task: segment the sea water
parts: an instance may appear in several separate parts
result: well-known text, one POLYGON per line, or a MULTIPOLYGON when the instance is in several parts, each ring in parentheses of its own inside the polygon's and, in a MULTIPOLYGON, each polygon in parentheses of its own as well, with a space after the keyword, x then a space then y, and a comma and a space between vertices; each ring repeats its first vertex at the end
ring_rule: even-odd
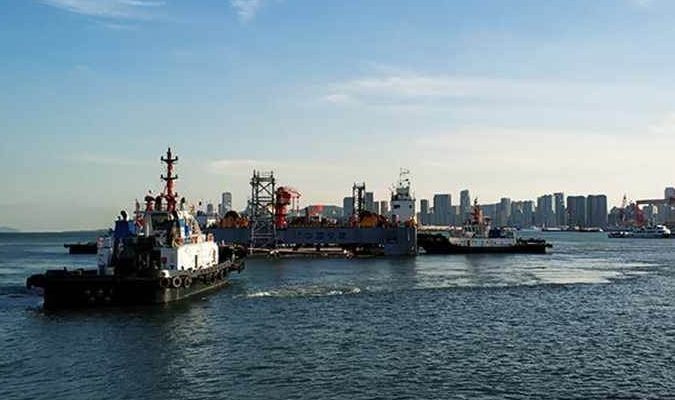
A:
POLYGON ((39 294, 25 290, 25 278, 48 268, 95 267, 95 256, 69 256, 62 243, 95 239, 92 232, 61 234, 0 234, 0 399, 137 399, 192 398, 265 399, 363 399, 464 398, 468 399, 573 398, 675 398, 675 240, 643 240, 609 239, 602 233, 542 233, 554 246, 548 255, 477 255, 421 256, 416 258, 248 260, 244 272, 233 275, 230 286, 206 296, 172 305, 116 309, 43 312, 39 294))

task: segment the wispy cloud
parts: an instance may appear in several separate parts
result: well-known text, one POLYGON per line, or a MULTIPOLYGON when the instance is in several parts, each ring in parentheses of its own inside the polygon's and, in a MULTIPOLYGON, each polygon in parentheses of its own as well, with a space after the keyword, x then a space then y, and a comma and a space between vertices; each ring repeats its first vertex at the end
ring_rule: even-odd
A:
POLYGON ((230 0, 230 3, 237 13, 239 18, 243 22, 247 22, 253 19, 256 15, 263 5, 263 0, 230 0))
POLYGON ((635 99, 642 97, 654 99, 655 92, 653 84, 637 82, 616 83, 610 82, 569 81, 553 79, 531 79, 471 76, 435 75, 412 73, 384 73, 328 84, 323 89, 319 97, 321 101, 337 105, 354 104, 367 106, 417 109, 421 107, 432 109, 460 103, 465 107, 472 104, 487 104, 493 107, 499 104, 511 107, 517 105, 548 105, 577 107, 616 105, 620 102, 633 104, 635 99))
POLYGON ((151 17, 150 10, 164 6, 165 2, 161 1, 141 0, 41 0, 42 3, 71 12, 79 14, 104 18, 146 19, 151 17))

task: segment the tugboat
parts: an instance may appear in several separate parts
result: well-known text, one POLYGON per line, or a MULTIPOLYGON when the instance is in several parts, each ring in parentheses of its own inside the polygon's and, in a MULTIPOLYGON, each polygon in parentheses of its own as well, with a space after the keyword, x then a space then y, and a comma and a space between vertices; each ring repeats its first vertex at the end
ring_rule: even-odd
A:
POLYGON ((523 239, 518 237, 515 230, 491 228, 489 222, 484 216, 476 201, 474 201, 470 219, 464 226, 462 230, 455 234, 449 230, 437 230, 419 231, 417 237, 419 247, 427 254, 472 254, 495 253, 521 253, 544 254, 552 245, 541 239, 523 239))
POLYGON ((213 241, 213 236, 202 233, 196 220, 189 212, 184 211, 185 199, 181 199, 179 208, 174 184, 177 177, 173 172, 174 165, 178 160, 168 148, 166 156, 159 159, 166 164, 167 174, 160 177, 166 184, 163 193, 156 197, 149 195, 145 196, 145 210, 141 211, 137 201, 135 220, 130 220, 123 210, 110 236, 99 238, 97 245, 97 269, 49 270, 44 273, 30 276, 26 283, 28 288, 37 287, 42 289, 44 296, 44 309, 51 309, 67 307, 116 306, 166 303, 186 298, 227 285, 229 272, 240 272, 244 266, 244 252, 234 247, 220 247, 213 241))

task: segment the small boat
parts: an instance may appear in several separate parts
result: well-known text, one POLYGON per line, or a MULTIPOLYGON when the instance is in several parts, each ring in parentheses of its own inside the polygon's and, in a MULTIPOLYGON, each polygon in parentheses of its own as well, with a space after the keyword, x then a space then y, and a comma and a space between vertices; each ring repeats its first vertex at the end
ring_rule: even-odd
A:
POLYGON ((545 254, 547 249, 553 246, 544 240, 532 238, 527 239, 519 238, 515 229, 490 228, 489 220, 483 217, 482 211, 475 200, 471 213, 471 219, 460 231, 450 230, 420 230, 417 236, 418 246, 425 254, 491 254, 522 253, 545 254))
POLYGON ((63 246, 69 250, 69 254, 97 254, 97 242, 78 242, 76 243, 67 243, 63 246))
POLYGON ((131 220, 123 210, 110 235, 99 239, 97 246, 97 269, 54 269, 30 276, 26 282, 27 288, 38 287, 43 292, 45 309, 75 307, 118 306, 165 303, 183 299, 227 285, 229 273, 244 269, 245 250, 232 247, 219 247, 210 235, 203 234, 194 216, 183 209, 185 201, 181 200, 179 208, 173 182, 178 178, 173 173, 173 165, 179 160, 168 149, 166 158, 162 157, 161 161, 167 164, 167 175, 161 177, 166 183, 163 193, 156 197, 145 196, 145 210, 141 211, 138 202, 135 219, 131 220))
POLYGON ((622 238, 643 239, 666 238, 671 238, 671 230, 664 225, 656 225, 654 226, 650 226, 621 231, 610 232, 608 235, 609 238, 622 238))

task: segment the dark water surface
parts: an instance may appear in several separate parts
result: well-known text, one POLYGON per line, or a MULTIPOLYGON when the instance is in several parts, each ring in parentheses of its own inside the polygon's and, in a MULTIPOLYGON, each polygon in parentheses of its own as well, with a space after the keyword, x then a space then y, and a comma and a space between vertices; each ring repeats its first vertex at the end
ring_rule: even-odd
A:
POLYGON ((675 398, 675 240, 609 240, 602 234, 546 233, 555 246, 551 255, 426 256, 410 259, 248 261, 245 272, 234 276, 231 286, 204 298, 169 306, 116 310, 45 313, 40 309, 41 297, 24 289, 25 277, 50 267, 94 266, 94 256, 67 256, 63 242, 92 239, 91 233, 69 234, 0 234, 0 399, 159 399, 172 398, 285 399, 464 398, 468 399, 573 398, 675 398))

